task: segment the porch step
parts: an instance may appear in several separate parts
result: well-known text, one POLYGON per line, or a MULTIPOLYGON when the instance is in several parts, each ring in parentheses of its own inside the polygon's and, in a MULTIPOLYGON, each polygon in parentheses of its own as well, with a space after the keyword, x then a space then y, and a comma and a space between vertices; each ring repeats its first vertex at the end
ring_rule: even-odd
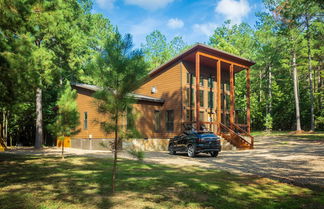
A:
POLYGON ((223 131, 221 131, 221 136, 230 143, 237 148, 241 150, 246 149, 253 149, 253 136, 252 138, 248 135, 244 135, 247 133, 244 133, 241 135, 230 128, 221 123, 220 124, 221 130, 225 130, 223 131))

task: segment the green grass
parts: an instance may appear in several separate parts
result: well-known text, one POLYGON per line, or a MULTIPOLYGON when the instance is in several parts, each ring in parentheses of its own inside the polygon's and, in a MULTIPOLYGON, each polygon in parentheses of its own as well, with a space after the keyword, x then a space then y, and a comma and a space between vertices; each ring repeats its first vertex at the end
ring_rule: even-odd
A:
POLYGON ((67 157, 65 161, 61 161, 60 158, 39 156, 23 156, 4 154, 0 154, 0 208, 4 209, 11 208, 127 208, 131 209, 138 208, 148 209, 155 208, 218 208, 224 209, 245 208, 263 208, 267 209, 276 208, 323 208, 324 202, 324 193, 318 188, 303 188, 256 176, 242 176, 234 175, 224 171, 203 169, 192 167, 175 167, 142 163, 136 161, 124 160, 119 160, 117 191, 113 196, 110 192, 111 168, 112 163, 111 159, 100 159, 85 157, 67 157))
POLYGON ((281 136, 293 138, 297 139, 310 140, 320 140, 320 141, 324 140, 324 133, 323 131, 312 133, 296 134, 292 134, 291 135, 292 131, 273 131, 270 133, 263 131, 256 131, 251 133, 252 136, 281 136))

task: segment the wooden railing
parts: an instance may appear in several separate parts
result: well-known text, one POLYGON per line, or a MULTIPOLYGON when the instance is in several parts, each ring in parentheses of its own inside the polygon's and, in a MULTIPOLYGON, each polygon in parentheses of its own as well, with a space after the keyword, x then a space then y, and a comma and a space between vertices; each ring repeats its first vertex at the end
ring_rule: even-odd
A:
MULTIPOLYGON (((200 125, 205 125, 205 128, 219 135, 220 135, 229 142, 236 147, 239 148, 245 149, 245 148, 249 149, 253 149, 253 143, 254 139, 248 132, 244 130, 236 124, 232 124, 233 130, 222 123, 216 122, 199 122, 200 125), (250 141, 246 140, 243 136, 247 136, 252 140, 250 141)), ((196 122, 185 122, 182 124, 187 125, 191 125, 195 130, 197 126, 196 122)))
POLYGON ((251 149, 253 148, 252 144, 245 139, 233 130, 228 127, 225 125, 221 123, 219 123, 221 135, 228 141, 232 144, 238 148, 247 148, 251 149), (225 130, 225 131, 222 130, 226 129, 225 130))
MULTIPOLYGON (((232 126, 234 127, 234 131, 236 131, 237 130, 241 135, 249 137, 250 139, 251 148, 253 148, 254 144, 254 137, 250 135, 247 131, 243 130, 240 126, 242 126, 242 124, 237 124, 233 123, 232 126)), ((247 127, 247 125, 244 126, 247 127)))

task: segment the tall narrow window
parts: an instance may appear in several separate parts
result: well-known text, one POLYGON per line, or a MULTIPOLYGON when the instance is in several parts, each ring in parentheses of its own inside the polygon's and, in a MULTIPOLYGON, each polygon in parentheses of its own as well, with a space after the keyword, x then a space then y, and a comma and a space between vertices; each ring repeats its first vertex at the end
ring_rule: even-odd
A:
POLYGON ((190 92, 190 88, 187 88, 186 91, 186 102, 187 106, 190 106, 190 102, 189 102, 191 99, 191 105, 194 106, 194 100, 195 102, 194 97, 194 90, 192 87, 190 92), (190 94, 191 93, 191 96, 190 94))
POLYGON ((214 92, 208 92, 208 106, 209 108, 213 108, 214 106, 214 92))
POLYGON ((84 130, 87 130, 88 128, 88 113, 86 112, 84 112, 84 130))
POLYGON ((196 120, 195 119, 194 111, 192 110, 186 110, 186 121, 190 121, 190 115, 191 113, 192 121, 196 120))
POLYGON ((199 82, 200 86, 204 86, 204 78, 201 76, 199 80, 199 82))
POLYGON ((200 107, 204 107, 204 91, 203 90, 199 90, 199 97, 200 107))
POLYGON ((174 111, 172 110, 167 110, 166 113, 166 130, 169 132, 173 132, 174 128, 174 111))
POLYGON ((160 132, 161 130, 161 112, 159 110, 155 110, 154 113, 154 119, 155 121, 154 126, 155 132, 160 132))
POLYGON ((209 88, 213 88, 213 82, 214 82, 212 78, 210 76, 208 79, 208 86, 209 88))
POLYGON ((188 72, 187 71, 186 80, 187 84, 190 84, 190 80, 191 74, 188 72))

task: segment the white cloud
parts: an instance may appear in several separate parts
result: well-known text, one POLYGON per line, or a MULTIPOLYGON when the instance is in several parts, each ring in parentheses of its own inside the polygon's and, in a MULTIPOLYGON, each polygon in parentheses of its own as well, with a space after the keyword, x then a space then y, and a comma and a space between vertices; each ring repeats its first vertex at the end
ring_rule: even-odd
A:
POLYGON ((250 6, 247 0, 237 0, 239 1, 233 0, 220 0, 215 9, 215 13, 216 12, 225 16, 226 18, 231 20, 233 24, 238 24, 242 22, 243 17, 244 17, 248 14, 250 10, 250 6))
POLYGON ((168 26, 169 27, 173 29, 180 28, 182 28, 184 25, 183 21, 177 18, 172 18, 170 19, 169 19, 167 24, 168 26))
POLYGON ((154 10, 158 9, 163 8, 168 4, 174 1, 175 0, 125 0, 125 3, 131 5, 135 5, 143 8, 149 10, 154 10))
POLYGON ((96 2, 101 9, 110 9, 114 8, 114 4, 115 0, 96 0, 96 2))
POLYGON ((193 27, 194 31, 200 33, 201 33, 209 37, 210 36, 212 35, 217 26, 217 24, 211 23, 207 23, 203 24, 194 24, 193 27))
POLYGON ((145 41, 146 36, 154 30, 156 30, 160 24, 160 22, 154 19, 150 18, 149 18, 135 25, 132 25, 129 31, 130 33, 131 34, 132 34, 135 46, 138 47, 140 46, 140 43, 144 43, 145 41))

